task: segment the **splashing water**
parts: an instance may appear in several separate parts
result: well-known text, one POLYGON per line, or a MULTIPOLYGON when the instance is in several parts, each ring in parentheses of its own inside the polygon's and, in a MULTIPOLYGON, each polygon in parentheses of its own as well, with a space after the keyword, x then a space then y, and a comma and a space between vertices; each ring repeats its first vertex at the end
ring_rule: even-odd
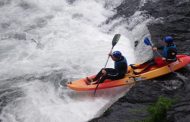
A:
MULTIPOLYGON (((111 46, 111 41, 115 33, 121 33, 122 36, 118 44, 116 45, 115 50, 121 50, 123 54, 127 57, 129 63, 133 63, 135 61, 133 48, 131 45, 129 38, 132 38, 129 31, 127 31, 123 25, 119 25, 113 31, 109 31, 112 26, 112 23, 105 25, 103 24, 107 19, 115 14, 114 8, 121 4, 122 0, 117 1, 111 0, 95 0, 91 1, 81 0, 35 0, 31 1, 21 0, 5 0, 4 2, 0 2, 0 14, 1 18, 0 23, 0 33, 1 37, 0 42, 0 68, 0 86, 1 110, 0 119, 4 122, 72 122, 76 121, 80 122, 87 121, 101 114, 114 102, 126 92, 129 88, 123 87, 99 92, 100 96, 93 98, 91 93, 77 93, 67 89, 66 87, 60 87, 59 82, 65 82, 69 79, 81 78, 97 72, 104 64, 111 46)), ((113 66, 111 60, 107 66, 113 66)), ((117 19, 113 22, 119 22, 122 18, 117 19)))

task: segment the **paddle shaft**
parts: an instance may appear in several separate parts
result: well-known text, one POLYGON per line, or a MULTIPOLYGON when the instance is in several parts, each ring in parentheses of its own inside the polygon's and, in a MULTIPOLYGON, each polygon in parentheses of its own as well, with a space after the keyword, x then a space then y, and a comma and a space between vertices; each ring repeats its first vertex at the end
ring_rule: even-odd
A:
MULTIPOLYGON (((157 51, 159 50, 154 50, 152 51, 156 51, 157 54, 161 57, 163 56, 157 51)), ((150 45, 153 50, 153 48, 152 43, 151 45, 150 45)))
MULTIPOLYGON (((94 92, 94 97, 96 93, 96 91, 100 83, 99 84, 100 80, 100 78, 97 83, 97 85, 94 92)), ((106 68, 108 62, 110 57, 110 55, 108 55, 107 61, 106 62, 104 68, 106 68)), ((113 45, 112 47, 109 54, 111 53, 112 53, 112 51, 114 47, 113 45)))
MULTIPOLYGON (((107 61, 106 62, 104 68, 106 68, 108 62, 110 57, 110 55, 108 55, 107 61)), ((110 53, 108 54, 111 54, 114 46, 113 45, 110 51, 110 53)))
MULTIPOLYGON (((114 47, 118 42, 120 38, 120 34, 115 34, 112 40, 112 47, 109 54, 105 65, 104 67, 105 69, 109 60, 110 54, 111 54, 114 47)), ((96 91, 100 83, 99 84, 100 80, 100 78, 97 83, 97 85, 94 92, 94 97, 96 93, 96 91)))

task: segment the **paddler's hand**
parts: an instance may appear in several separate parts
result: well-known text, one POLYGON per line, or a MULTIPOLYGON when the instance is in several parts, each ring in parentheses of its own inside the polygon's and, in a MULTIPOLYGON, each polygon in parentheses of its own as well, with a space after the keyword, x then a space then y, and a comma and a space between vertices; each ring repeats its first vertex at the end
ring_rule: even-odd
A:
POLYGON ((153 52, 154 51, 157 51, 157 47, 152 47, 153 52))
POLYGON ((111 60, 114 60, 113 57, 112 53, 109 53, 108 56, 109 56, 113 59, 111 60))
POLYGON ((166 60, 166 58, 162 57, 162 60, 166 60))
POLYGON ((106 70, 103 69, 102 72, 103 76, 105 76, 107 74, 106 70))
POLYGON ((108 56, 112 56, 112 53, 109 53, 108 56))

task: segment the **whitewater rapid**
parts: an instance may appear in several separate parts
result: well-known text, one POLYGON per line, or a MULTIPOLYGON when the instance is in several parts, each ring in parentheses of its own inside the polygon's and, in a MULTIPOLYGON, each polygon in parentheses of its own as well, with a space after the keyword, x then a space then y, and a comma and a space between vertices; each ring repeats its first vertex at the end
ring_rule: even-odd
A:
MULTIPOLYGON (((99 97, 93 97, 91 93, 77 93, 71 90, 67 89, 64 85, 60 85, 72 80, 88 76, 98 72, 104 65, 109 51, 111 47, 111 41, 115 33, 119 33, 122 35, 119 42, 113 50, 120 50, 127 59, 129 64, 135 62, 134 41, 140 40, 149 33, 145 25, 151 19, 147 17, 141 16, 141 12, 137 12, 128 22, 124 23, 122 18, 118 18, 107 24, 104 22, 115 14, 114 8, 121 4, 122 0, 115 1, 113 0, 93 0, 89 1, 85 0, 6 0, 0 2, 0 52, 0 97, 1 101, 0 116, 0 120, 4 122, 82 122, 87 121, 102 114, 110 105, 130 89, 125 87, 108 91, 101 91, 99 97), (133 28, 131 32, 127 28, 133 28), (116 23, 117 27, 113 28, 116 23)), ((113 62, 109 61, 108 67, 112 67, 113 62)))

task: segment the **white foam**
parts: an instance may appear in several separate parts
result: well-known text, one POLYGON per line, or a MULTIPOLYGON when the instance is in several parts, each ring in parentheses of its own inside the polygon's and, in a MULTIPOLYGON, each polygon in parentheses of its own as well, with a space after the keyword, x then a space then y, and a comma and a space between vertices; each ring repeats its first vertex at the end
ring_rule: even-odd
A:
MULTIPOLYGON (((20 76, 23 77, 22 82, 18 80, 10 80, 9 85, 13 81, 14 87, 23 90, 24 96, 15 99, 7 104, 2 110, 0 117, 3 122, 72 122, 76 121, 80 122, 87 121, 90 119, 103 113, 109 106, 126 92, 126 87, 122 92, 116 90, 113 95, 110 91, 102 93, 100 97, 88 97, 89 94, 85 95, 80 95, 65 88, 66 87, 59 88, 50 80, 46 81, 36 80, 25 81, 25 75, 38 76, 53 72, 58 70, 63 71, 63 77, 67 78, 82 77, 98 72, 103 67, 111 47, 111 41, 115 33, 122 33, 122 30, 114 30, 108 34, 108 30, 101 28, 102 23, 106 21, 106 19, 114 14, 113 8, 120 4, 122 0, 116 1, 107 0, 103 1, 97 0, 92 1, 82 0, 77 0, 72 3, 61 0, 36 0, 30 1, 20 0, 16 0, 0 8, 1 10, 0 14, 1 18, 0 23, 4 23, 4 28, 0 28, 1 35, 2 37, 0 43, 1 53, 0 68, 1 66, 0 75, 1 79, 9 79, 20 76), (107 96, 111 93, 110 97, 107 96)), ((114 50, 121 50, 128 60, 128 62, 134 62, 134 52, 128 39, 122 34, 120 41, 115 47, 114 50)), ((111 58, 108 67, 112 67, 111 58)), ((90 93, 91 96, 94 93, 90 93)))
POLYGON ((25 83, 24 87, 21 83, 19 86, 23 87, 24 93, 25 91, 25 96, 10 103, 5 107, 3 109, 2 113, 0 117, 4 122, 67 122, 76 122, 74 121, 82 122, 87 121, 92 118, 96 116, 97 113, 102 114, 111 104, 127 91, 126 87, 119 90, 107 89, 110 91, 101 92, 100 94, 98 90, 96 94, 102 95, 98 97, 98 95, 94 98, 93 93, 84 94, 68 91, 65 89, 55 89, 52 82, 47 82, 33 81, 29 83, 25 83), (101 108, 105 108, 102 111, 101 108))

